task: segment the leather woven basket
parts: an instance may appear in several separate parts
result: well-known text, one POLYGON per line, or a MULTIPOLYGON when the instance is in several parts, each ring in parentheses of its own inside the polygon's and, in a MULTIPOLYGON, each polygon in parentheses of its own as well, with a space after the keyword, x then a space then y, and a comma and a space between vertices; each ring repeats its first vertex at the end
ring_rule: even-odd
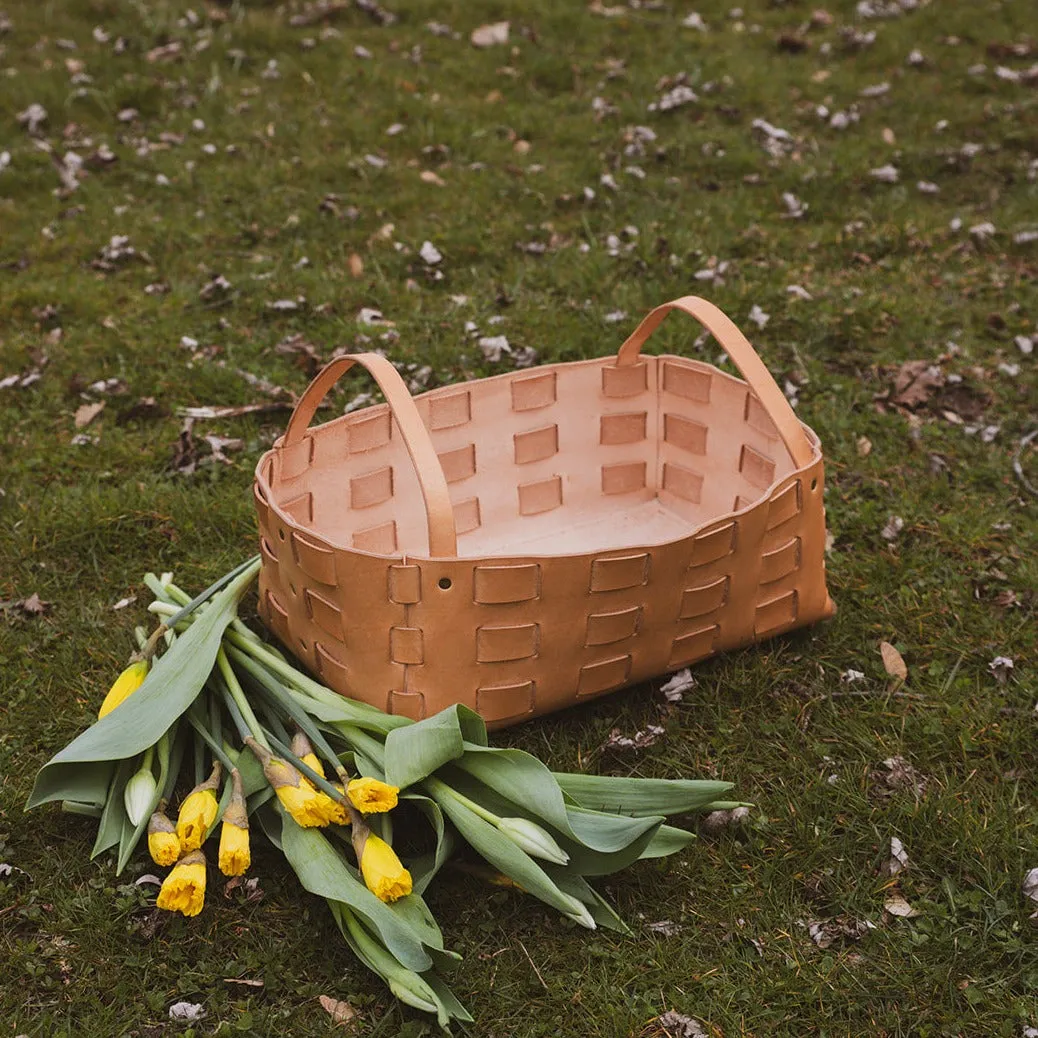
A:
POLYGON ((258 463, 255 482, 262 560, 259 610, 265 624, 326 684, 351 697, 418 720, 456 702, 475 708, 492 726, 509 724, 629 685, 833 614, 824 569, 823 461, 817 435, 800 422, 749 342, 719 309, 691 295, 653 309, 614 357, 550 365, 436 389, 413 398, 390 362, 376 354, 345 355, 328 364, 305 391, 283 435, 258 463), (677 356, 641 356, 640 347, 672 308, 684 310, 713 333, 745 378, 743 382, 706 363, 677 356), (337 379, 356 363, 370 371, 387 401, 309 429, 316 408, 337 379))

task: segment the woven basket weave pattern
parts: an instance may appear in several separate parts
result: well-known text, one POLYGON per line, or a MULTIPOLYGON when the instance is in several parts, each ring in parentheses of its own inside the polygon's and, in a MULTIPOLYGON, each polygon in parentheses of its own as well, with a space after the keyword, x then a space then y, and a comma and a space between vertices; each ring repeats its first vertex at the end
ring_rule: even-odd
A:
POLYGON ((457 558, 429 558, 430 530, 423 487, 388 404, 365 409, 313 428, 264 456, 257 471, 256 494, 263 562, 260 584, 260 614, 278 637, 332 688, 417 720, 454 701, 469 704, 493 724, 509 723, 598 695, 828 615, 833 608, 825 587, 821 452, 817 440, 804 426, 806 463, 797 466, 760 398, 746 383, 701 362, 674 356, 645 357, 620 367, 614 358, 556 365, 433 390, 414 400, 445 478, 457 537, 457 558))

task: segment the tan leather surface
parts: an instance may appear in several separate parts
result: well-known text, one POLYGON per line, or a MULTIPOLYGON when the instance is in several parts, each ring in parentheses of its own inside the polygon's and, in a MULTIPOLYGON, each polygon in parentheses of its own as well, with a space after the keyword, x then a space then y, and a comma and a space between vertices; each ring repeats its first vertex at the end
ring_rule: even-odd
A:
POLYGON ((800 422, 751 345, 714 305, 686 296, 652 311, 613 358, 552 365, 437 389, 412 399, 392 365, 376 354, 339 358, 322 371, 304 394, 284 436, 258 464, 255 487, 261 542, 260 612, 268 626, 329 685, 351 696, 418 719, 457 701, 475 708, 493 725, 509 724, 685 666, 712 654, 832 615, 824 571, 823 465, 818 437, 800 422), (672 308, 693 315, 715 334, 747 381, 686 357, 640 355, 641 346, 672 308), (389 403, 357 411, 315 428, 306 428, 324 394, 354 362, 374 375, 389 403))

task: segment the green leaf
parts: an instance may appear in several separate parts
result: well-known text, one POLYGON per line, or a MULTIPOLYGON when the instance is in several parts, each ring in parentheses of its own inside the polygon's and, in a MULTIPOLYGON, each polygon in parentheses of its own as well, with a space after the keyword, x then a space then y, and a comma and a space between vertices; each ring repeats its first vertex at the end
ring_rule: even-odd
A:
POLYGON ((632 931, 607 901, 580 875, 573 873, 569 867, 550 865, 545 868, 561 890, 576 898, 586 905, 597 924, 630 936, 632 931))
POLYGON ((676 853, 686 847, 697 838, 694 833, 678 828, 662 824, 642 851, 640 857, 644 859, 664 857, 676 853))
POLYGON ((115 767, 110 760, 83 763, 40 773, 37 778, 32 800, 26 809, 43 803, 61 799, 69 799, 98 806, 104 806, 115 767))
POLYGON ((137 769, 137 760, 120 761, 113 774, 94 845, 91 854, 91 860, 104 851, 118 843, 122 835, 123 825, 128 823, 124 802, 124 790, 129 779, 137 769))
MULTIPOLYGON (((554 776, 540 760, 523 751, 503 749, 488 749, 468 745, 466 755, 455 763, 455 767, 485 786, 485 790, 467 783, 459 788, 467 796, 499 815, 514 814, 545 822, 562 838, 564 849, 572 855, 577 847, 593 853, 582 857, 585 867, 590 867, 595 854, 612 855, 642 839, 648 830, 662 822, 662 813, 639 820, 613 813, 596 812, 568 805, 554 776), (492 793, 504 798, 505 803, 493 800, 492 793)), ((595 867, 597 875, 624 867, 618 864, 612 869, 604 858, 595 867)))
POLYGON ((554 773, 553 777, 564 792, 583 807, 604 812, 627 814, 632 817, 681 814, 700 810, 732 788, 733 783, 705 780, 673 780, 615 777, 569 773, 554 773))
POLYGON ((446 827, 441 809, 431 798, 413 793, 403 794, 401 799, 412 802, 427 819, 433 828, 436 838, 436 846, 434 852, 422 856, 410 863, 414 891, 422 895, 453 849, 453 839, 450 830, 446 827))
MULTIPOLYGON (((564 798, 559 785, 550 771, 538 758, 519 750, 482 747, 467 742, 465 754, 455 765, 511 802, 523 805, 527 810, 557 829, 572 836, 564 798)), ((474 800, 481 802, 477 795, 474 800)))
MULTIPOLYGON (((662 816, 632 819, 626 816, 589 811, 574 805, 565 805, 566 829, 550 826, 553 835, 570 858, 570 866, 576 874, 606 875, 620 870, 639 858, 663 820, 662 816)), ((439 777, 457 791, 498 816, 517 816, 540 822, 544 820, 525 804, 509 800, 456 767, 448 767, 439 777)))
POLYGON ((463 1022, 474 1022, 472 1017, 440 976, 433 972, 422 973, 422 978, 434 992, 442 1010, 449 1018, 457 1019, 463 1022))
POLYGON ((481 734, 484 744, 486 739, 485 726, 477 714, 463 706, 451 706, 417 723, 392 730, 386 735, 384 765, 386 781, 402 789, 414 784, 431 774, 445 764, 462 756, 467 738, 478 742, 481 734))
POLYGON ((374 930, 388 950, 407 968, 419 972, 430 967, 433 962, 423 947, 420 935, 415 933, 408 923, 374 895, 352 872, 335 849, 320 831, 301 827, 282 810, 282 849, 304 888, 316 895, 346 904, 374 930))
POLYGON ((410 896, 402 898, 388 905, 389 910, 399 917, 420 939, 427 947, 441 951, 444 950, 443 935, 432 913, 421 895, 413 892, 410 896))
POLYGON ((200 692, 214 664, 224 630, 234 617, 239 599, 255 576, 258 563, 238 577, 213 599, 207 608, 199 612, 191 625, 157 661, 140 687, 122 703, 57 754, 41 770, 26 808, 32 808, 53 799, 83 799, 80 795, 68 795, 84 762, 119 760, 134 756, 153 744, 191 704, 200 692))
POLYGON ((568 895, 564 894, 536 862, 498 829, 451 796, 443 787, 443 783, 436 781, 431 791, 434 798, 465 840, 485 859, 521 886, 524 890, 567 915, 572 915, 573 906, 568 895))

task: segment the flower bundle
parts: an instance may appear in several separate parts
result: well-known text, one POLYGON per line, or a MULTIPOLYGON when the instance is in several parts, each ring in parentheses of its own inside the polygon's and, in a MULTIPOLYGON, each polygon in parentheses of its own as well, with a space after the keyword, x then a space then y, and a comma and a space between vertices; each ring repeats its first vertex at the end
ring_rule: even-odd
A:
POLYGON ((149 609, 162 620, 149 638, 138 628, 139 651, 103 701, 98 720, 40 770, 28 807, 60 800, 66 810, 99 818, 93 855, 115 848, 120 872, 143 837, 156 864, 169 867, 156 906, 191 917, 202 911, 210 868, 206 845, 217 840, 216 865, 225 876, 241 876, 251 865, 251 841, 256 830, 281 850, 306 890, 325 899, 347 945, 404 1003, 436 1015, 441 1026, 470 1018, 440 975, 454 958, 422 896, 457 845, 466 844, 509 882, 584 927, 627 927, 587 880, 615 872, 640 859, 670 855, 689 844, 692 833, 665 823, 668 816, 735 806, 719 800, 731 784, 712 781, 635 779, 552 772, 534 756, 518 750, 490 747, 481 717, 459 705, 416 723, 342 697, 308 676, 238 619, 238 604, 259 571, 253 558, 192 600, 167 575, 144 577, 155 598, 149 609), (402 859, 393 844, 407 825, 407 846, 418 846, 416 827, 424 830, 426 848, 402 859), (173 813, 174 793, 186 784, 192 786, 173 813))

